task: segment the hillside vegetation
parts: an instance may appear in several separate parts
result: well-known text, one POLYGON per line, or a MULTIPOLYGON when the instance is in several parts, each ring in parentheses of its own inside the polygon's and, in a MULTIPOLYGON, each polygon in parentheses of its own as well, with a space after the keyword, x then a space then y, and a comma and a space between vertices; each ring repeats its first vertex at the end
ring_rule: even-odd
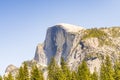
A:
POLYGON ((35 55, 33 59, 29 61, 26 61, 18 68, 13 65, 11 65, 6 68, 6 72, 4 76, 0 77, 0 79, 9 80, 120 80, 120 27, 103 28, 99 28, 85 29, 85 28, 69 24, 60 24, 48 28, 46 35, 46 37, 44 43, 38 44, 36 48, 35 55))
MULTIPOLYGON (((120 63, 117 61, 116 61, 114 66, 113 66, 109 57, 108 55, 105 60, 106 61, 102 63, 101 66, 100 70, 100 74, 96 72, 96 67, 95 70, 93 73, 90 73, 90 71, 85 60, 82 61, 80 65, 79 63, 78 69, 75 71, 70 71, 69 67, 68 67, 66 62, 65 62, 63 58, 60 60, 62 60, 61 63, 61 67, 58 66, 54 58, 52 58, 50 64, 49 64, 47 69, 48 71, 48 76, 47 80, 119 80, 120 78, 120 63)), ((29 72, 28 66, 25 62, 24 65, 20 67, 19 72, 18 70, 18 74, 17 74, 13 77, 14 76, 10 73, 9 72, 8 76, 4 77, 3 75, 3 78, 5 80, 44 80, 43 74, 44 70, 42 68, 42 70, 38 68, 36 64, 33 65, 31 70, 29 72)), ((2 80, 2 77, 0 77, 0 80, 2 80)))

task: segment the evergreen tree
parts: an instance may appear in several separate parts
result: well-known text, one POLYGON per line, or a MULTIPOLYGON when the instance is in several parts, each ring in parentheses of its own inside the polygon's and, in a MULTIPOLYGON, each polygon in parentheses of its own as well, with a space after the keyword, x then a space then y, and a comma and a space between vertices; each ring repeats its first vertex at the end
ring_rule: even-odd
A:
POLYGON ((93 79, 91 80, 98 80, 98 73, 96 72, 96 68, 95 68, 91 78, 93 79))
POLYGON ((16 78, 16 80, 24 80, 24 73, 22 65, 19 70, 18 74, 16 78))
POLYGON ((0 80, 2 80, 2 76, 0 74, 0 80))
POLYGON ((114 75, 114 72, 112 66, 111 60, 110 59, 108 55, 105 60, 105 63, 102 63, 100 73, 100 79, 103 80, 114 80, 114 76, 113 78, 114 75))
POLYGON ((79 65, 77 74, 78 74, 77 80, 91 80, 91 75, 88 67, 86 61, 83 60, 81 64, 79 65))
POLYGON ((100 73, 100 80, 107 80, 107 78, 105 72, 106 71, 105 68, 105 64, 103 63, 101 64, 100 73))
POLYGON ((29 80, 29 75, 28 66, 26 62, 24 62, 23 67, 24 76, 24 80, 29 80))
POLYGON ((75 71, 72 71, 71 80, 77 80, 77 75, 75 71))
POLYGON ((14 79, 11 73, 10 73, 6 76, 4 76, 4 80, 14 80, 14 79))
POLYGON ((24 61, 23 66, 20 67, 18 74, 16 78, 16 80, 29 80, 29 73, 27 63, 26 64, 24 61))
POLYGON ((50 63, 48 67, 48 79, 51 80, 64 80, 64 78, 62 72, 62 71, 56 63, 55 59, 53 58, 52 58, 50 63))
POLYGON ((5 77, 4 75, 3 80, 8 80, 6 76, 5 77))
POLYGON ((114 69, 115 69, 114 79, 116 80, 120 80, 120 63, 117 61, 116 61, 114 69))
POLYGON ((31 80, 44 80, 43 75, 41 69, 40 71, 36 65, 35 64, 32 68, 31 75, 31 80))
POLYGON ((114 76, 113 78, 114 73, 111 61, 109 56, 107 56, 105 61, 106 69, 107 80, 114 80, 114 76))
POLYGON ((71 72, 67 66, 67 65, 63 58, 61 58, 61 68, 64 75, 64 80, 71 80, 72 77, 71 72))
POLYGON ((14 80, 14 79, 11 73, 9 73, 7 79, 8 80, 14 80))

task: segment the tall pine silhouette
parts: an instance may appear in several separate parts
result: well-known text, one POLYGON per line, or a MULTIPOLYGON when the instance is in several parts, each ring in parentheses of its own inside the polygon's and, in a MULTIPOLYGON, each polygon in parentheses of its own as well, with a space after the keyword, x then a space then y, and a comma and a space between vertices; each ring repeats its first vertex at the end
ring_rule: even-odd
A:
POLYGON ((72 79, 72 75, 71 72, 68 67, 66 63, 62 57, 61 59, 61 68, 63 73, 64 79, 65 80, 71 80, 72 79))
POLYGON ((50 63, 48 67, 48 79, 51 80, 64 80, 64 75, 63 77, 62 71, 58 65, 57 64, 54 58, 52 58, 50 63))
POLYGON ((42 71, 38 69, 40 68, 37 67, 37 65, 33 65, 32 67, 31 76, 31 80, 44 80, 42 71))
POLYGON ((77 74, 78 74, 77 80, 91 80, 91 75, 88 67, 86 61, 83 60, 81 64, 79 65, 77 74))
POLYGON ((109 56, 106 56, 105 63, 104 61, 101 65, 100 74, 100 80, 114 80, 114 79, 113 75, 114 77, 114 72, 111 61, 109 56))

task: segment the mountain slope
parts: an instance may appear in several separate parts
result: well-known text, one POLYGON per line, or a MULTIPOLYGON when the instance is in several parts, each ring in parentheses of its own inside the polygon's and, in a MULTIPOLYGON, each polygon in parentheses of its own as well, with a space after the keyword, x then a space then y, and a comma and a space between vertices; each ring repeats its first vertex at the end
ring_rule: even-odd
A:
POLYGON ((95 67, 96 67, 97 71, 99 71, 100 65, 102 61, 104 61, 106 55, 109 55, 112 60, 112 62, 117 61, 115 60, 119 59, 120 49, 120 27, 103 28, 97 29, 96 28, 90 29, 86 29, 82 27, 78 26, 76 26, 68 24, 60 23, 62 24, 58 24, 52 27, 48 28, 45 40, 43 44, 40 44, 37 46, 35 55, 34 60, 38 62, 37 63, 43 66, 47 66, 49 63, 51 58, 54 57, 59 66, 60 65, 61 57, 63 57, 67 63, 71 70, 76 70, 78 66, 82 61, 82 60, 86 60, 91 72, 93 72, 95 67))

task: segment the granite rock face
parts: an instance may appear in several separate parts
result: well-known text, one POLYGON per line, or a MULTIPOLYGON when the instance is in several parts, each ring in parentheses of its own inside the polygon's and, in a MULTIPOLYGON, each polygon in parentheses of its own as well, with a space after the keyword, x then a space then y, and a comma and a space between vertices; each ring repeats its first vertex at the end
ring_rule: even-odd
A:
POLYGON ((58 24, 52 27, 49 27, 47 31, 46 37, 43 45, 39 44, 37 47, 34 59, 35 61, 36 59, 37 63, 43 66, 47 66, 49 63, 51 58, 54 57, 59 66, 60 65, 61 57, 63 57, 67 63, 71 70, 76 70, 79 64, 80 64, 82 60, 86 60, 91 72, 93 72, 95 67, 96 67, 97 71, 99 71, 100 65, 103 60, 104 60, 106 55, 109 55, 111 58, 113 63, 114 62, 116 58, 117 59, 119 58, 120 48, 120 27, 105 28, 95 29, 86 29, 82 27, 78 26, 76 26, 68 24, 60 23, 62 24, 58 24), (115 34, 115 31, 117 31, 117 34, 115 34))
POLYGON ((5 72, 11 72, 15 70, 15 69, 19 69, 17 67, 11 64, 12 65, 10 65, 7 67, 5 72))
POLYGON ((45 55, 43 47, 44 47, 43 44, 38 44, 36 48, 35 56, 34 59, 37 63, 41 65, 46 66, 46 55, 45 55))
POLYGON ((11 64, 6 68, 5 72, 5 76, 6 76, 10 73, 12 73, 13 76, 15 76, 18 71, 18 68, 15 66, 11 64))
MULTIPOLYGON (((34 59, 33 59, 29 61, 25 61, 28 65, 29 72, 31 69, 33 64, 37 62, 37 66, 43 71, 43 73, 45 80, 47 80, 48 70, 47 72, 47 67, 50 62, 51 58, 54 57, 58 65, 60 66, 61 58, 62 56, 71 70, 77 70, 79 64, 84 60, 86 61, 91 73, 93 73, 95 68, 99 73, 101 63, 104 62, 105 59, 107 55, 110 56, 112 64, 114 64, 116 60, 119 60, 120 56, 120 27, 102 28, 96 29, 98 28, 86 29, 82 27, 68 24, 61 23, 51 27, 49 27, 47 31, 46 36, 44 43, 40 44, 37 45, 35 54, 34 59)), ((18 72, 18 68, 13 65, 9 65, 6 69, 5 74, 6 77, 10 71, 14 77, 18 72)))
POLYGON ((51 58, 54 57, 55 57, 57 63, 60 65, 60 60, 62 56, 67 62, 67 59, 69 55, 69 52, 70 54, 72 49, 75 45, 74 46, 73 41, 74 43, 80 41, 76 39, 76 34, 78 37, 77 33, 78 35, 78 32, 83 30, 85 29, 81 27, 77 27, 73 25, 67 24, 62 24, 64 23, 60 24, 59 24, 52 27, 48 28, 45 41, 44 44, 44 46, 43 47, 38 49, 38 47, 36 51, 37 56, 35 55, 34 59, 41 64, 43 63, 39 60, 42 59, 44 56, 45 58, 43 62, 45 62, 44 65, 50 64, 49 63, 51 58), (43 55, 43 53, 46 55, 42 56, 40 55, 43 55))

